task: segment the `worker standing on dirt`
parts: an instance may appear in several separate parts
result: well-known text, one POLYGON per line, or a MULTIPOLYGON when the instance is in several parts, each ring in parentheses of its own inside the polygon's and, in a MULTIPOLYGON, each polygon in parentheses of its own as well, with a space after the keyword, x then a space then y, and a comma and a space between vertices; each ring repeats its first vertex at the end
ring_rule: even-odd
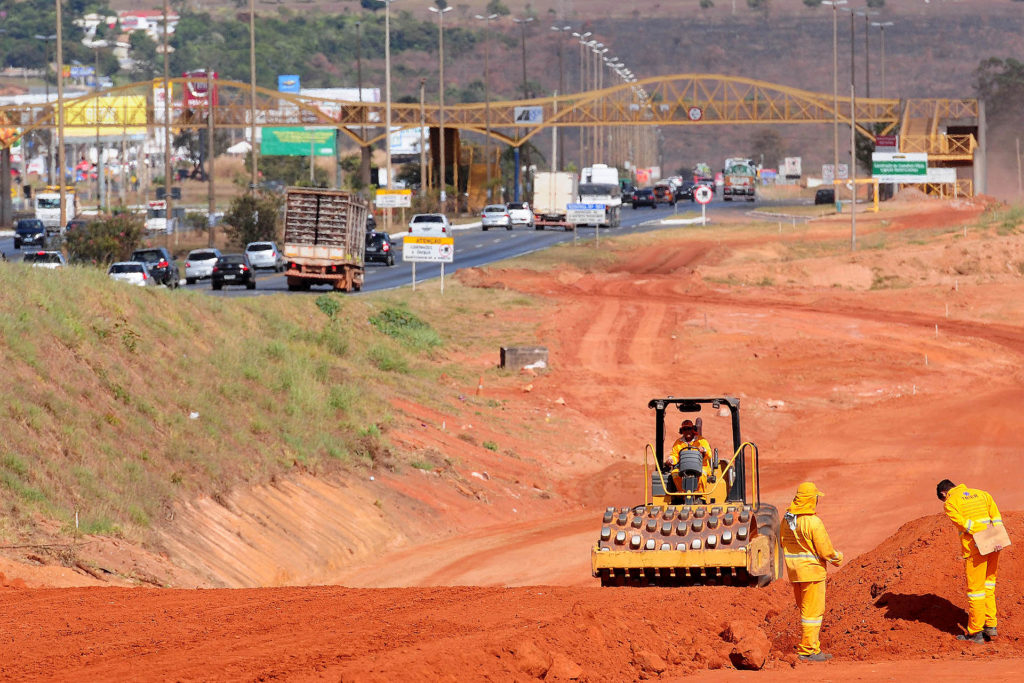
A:
POLYGON ((819 662, 831 659, 832 655, 821 652, 819 638, 825 607, 826 562, 837 566, 843 561, 843 554, 834 548, 823 522, 815 513, 819 496, 823 495, 811 481, 800 484, 781 525, 781 542, 789 579, 793 586, 796 603, 801 613, 802 638, 797 648, 799 660, 819 662))
POLYGON ((947 479, 937 483, 937 496, 944 504, 944 512, 959 530, 967 583, 968 617, 967 634, 957 634, 957 639, 980 643, 997 638, 997 615, 995 595, 999 549, 983 556, 973 536, 991 525, 1002 525, 1001 515, 991 495, 979 489, 969 489, 964 484, 957 485, 947 479))

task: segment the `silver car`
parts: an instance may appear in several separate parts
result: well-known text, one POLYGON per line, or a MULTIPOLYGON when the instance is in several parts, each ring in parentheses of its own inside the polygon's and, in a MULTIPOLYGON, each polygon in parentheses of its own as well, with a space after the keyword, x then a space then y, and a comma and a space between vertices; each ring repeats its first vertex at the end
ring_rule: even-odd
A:
POLYGON ((110 265, 108 269, 108 276, 113 280, 125 282, 139 286, 154 286, 158 284, 155 278, 150 274, 148 264, 144 262, 136 261, 129 261, 127 262, 116 262, 110 265))
POLYGON ((185 267, 185 276, 187 284, 194 284, 197 280, 210 278, 212 274, 212 269, 222 252, 215 248, 206 248, 204 249, 197 249, 190 251, 186 258, 185 267))
POLYGON ((263 269, 271 269, 277 272, 283 272, 286 261, 275 243, 269 241, 251 242, 246 246, 245 251, 254 270, 263 269))
POLYGON ((67 263, 63 253, 59 251, 32 251, 26 252, 23 256, 23 262, 30 264, 34 267, 53 269, 57 269, 65 267, 67 263))
POLYGON ((481 217, 481 222, 482 230, 485 231, 492 227, 501 228, 508 230, 512 230, 512 222, 506 205, 501 204, 499 205, 489 205, 484 208, 481 217))

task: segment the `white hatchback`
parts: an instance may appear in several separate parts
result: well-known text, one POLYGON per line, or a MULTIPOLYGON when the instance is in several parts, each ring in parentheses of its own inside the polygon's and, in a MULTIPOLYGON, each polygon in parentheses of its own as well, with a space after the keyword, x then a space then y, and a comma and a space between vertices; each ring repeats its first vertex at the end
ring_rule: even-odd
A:
POLYGON ((275 243, 268 241, 251 242, 246 246, 245 251, 254 270, 263 269, 271 269, 277 272, 283 272, 285 261, 283 256, 275 243))
POLYGON ((534 214, 528 203, 524 202, 514 202, 507 205, 510 220, 512 225, 521 225, 532 228, 534 227, 534 214))
POLYGON ((451 235, 451 226, 446 216, 434 213, 435 214, 417 214, 413 216, 409 224, 409 234, 416 235, 439 236, 446 237, 451 235))
POLYGON ((221 252, 215 248, 206 248, 204 249, 197 249, 190 251, 186 258, 185 267, 185 276, 187 284, 193 284, 200 279, 207 279, 211 277, 213 267, 216 263, 217 259, 221 256, 221 252))
POLYGON ((153 286, 157 284, 155 278, 150 274, 148 265, 146 263, 137 261, 130 261, 126 262, 114 262, 108 269, 108 276, 113 280, 125 282, 139 286, 153 286))
POLYGON ((57 269, 65 267, 67 263, 63 253, 59 251, 37 251, 33 252, 28 252, 23 255, 23 262, 28 263, 35 267, 50 269, 57 269))

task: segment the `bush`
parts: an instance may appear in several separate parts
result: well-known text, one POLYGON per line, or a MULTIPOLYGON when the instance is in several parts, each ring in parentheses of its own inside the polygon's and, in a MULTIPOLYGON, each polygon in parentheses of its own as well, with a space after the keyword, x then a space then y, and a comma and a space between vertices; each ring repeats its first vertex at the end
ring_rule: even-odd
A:
POLYGON ((278 241, 278 218, 283 206, 283 196, 261 192, 254 193, 250 192, 234 198, 223 220, 227 227, 225 232, 231 244, 240 248, 253 241, 278 241))
POLYGON ((145 225, 141 216, 127 213, 106 216, 70 231, 66 236, 66 243, 69 256, 72 261, 88 263, 105 266, 115 261, 128 260, 132 253, 141 243, 145 225))

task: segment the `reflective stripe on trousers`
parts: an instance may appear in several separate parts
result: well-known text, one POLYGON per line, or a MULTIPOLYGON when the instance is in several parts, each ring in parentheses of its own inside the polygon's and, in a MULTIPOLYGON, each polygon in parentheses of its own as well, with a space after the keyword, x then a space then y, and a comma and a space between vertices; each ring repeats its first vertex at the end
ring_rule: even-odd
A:
POLYGON ((980 632, 986 627, 995 628, 997 624, 997 615, 995 595, 999 551, 987 555, 973 554, 964 561, 967 581, 967 606, 968 618, 967 633, 972 634, 980 632))
POLYGON ((800 655, 812 655, 820 652, 819 632, 821 628, 825 606, 825 580, 807 582, 796 582, 792 584, 797 607, 800 609, 802 637, 796 651, 800 655))

